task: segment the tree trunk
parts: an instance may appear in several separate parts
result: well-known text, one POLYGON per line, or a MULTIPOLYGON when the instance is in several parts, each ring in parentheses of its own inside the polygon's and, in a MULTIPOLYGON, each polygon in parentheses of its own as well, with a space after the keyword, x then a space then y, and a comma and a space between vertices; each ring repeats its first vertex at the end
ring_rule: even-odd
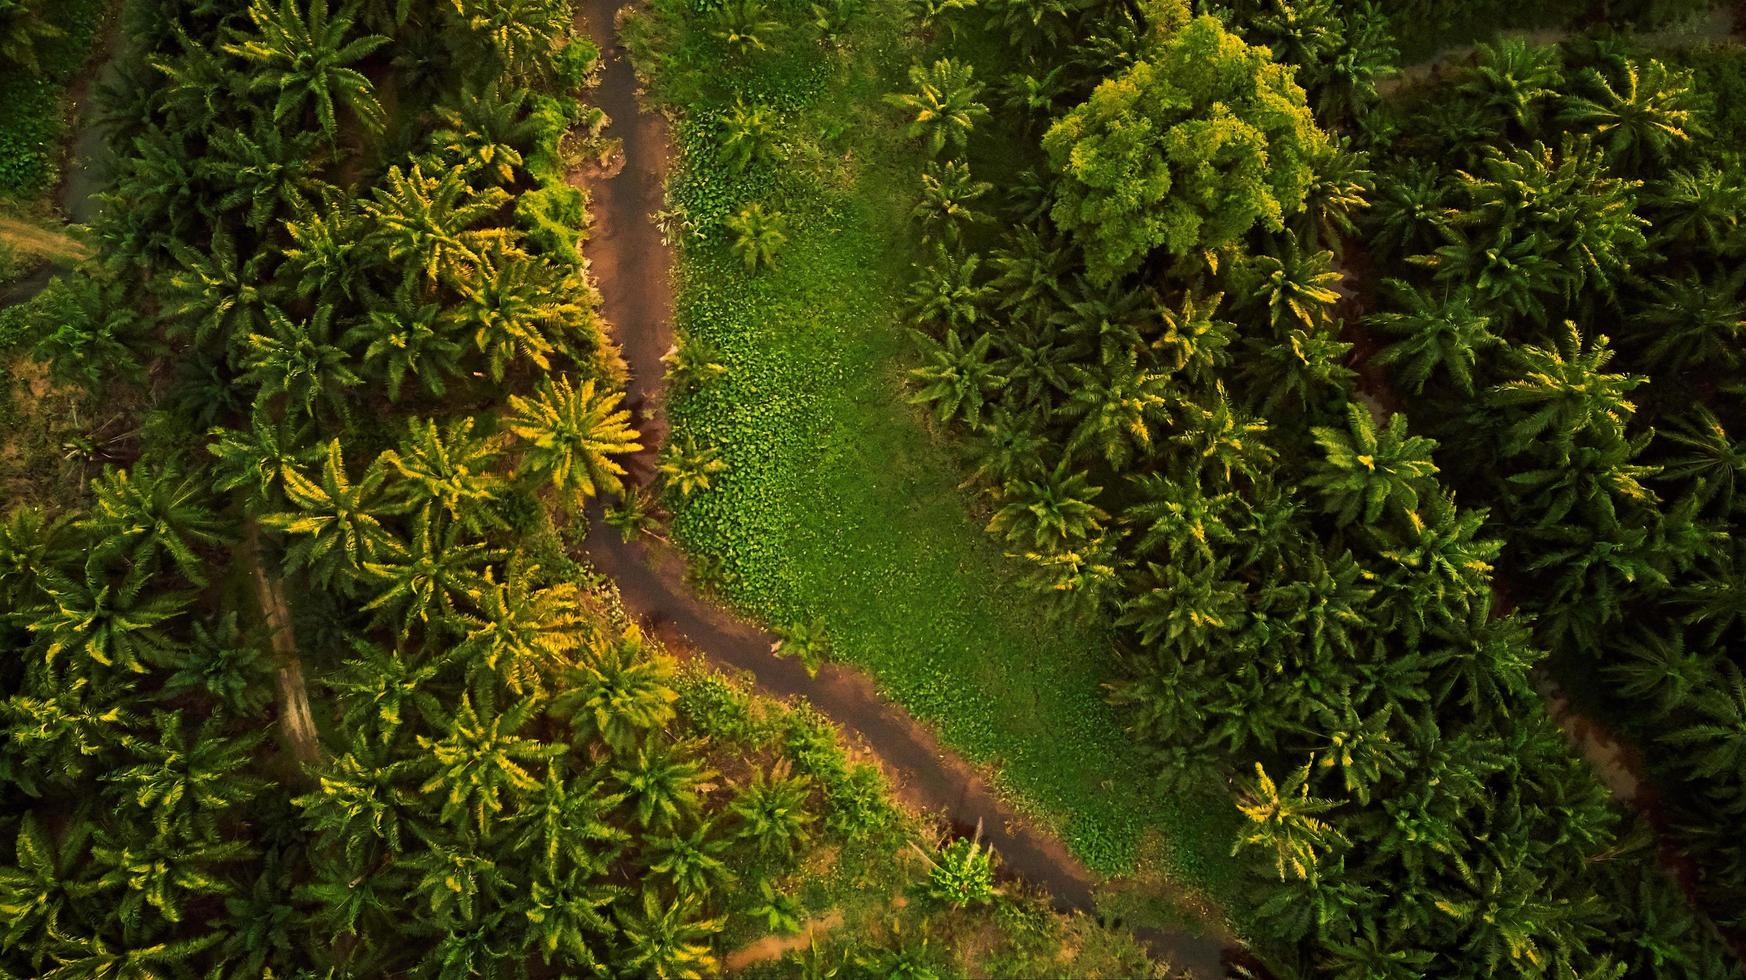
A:
POLYGON ((269 633, 269 640, 277 665, 277 685, 282 733, 296 760, 307 767, 322 760, 319 739, 310 708, 308 694, 288 607, 279 581, 268 573, 262 561, 258 527, 253 518, 246 519, 245 559, 250 567, 260 608, 269 633))

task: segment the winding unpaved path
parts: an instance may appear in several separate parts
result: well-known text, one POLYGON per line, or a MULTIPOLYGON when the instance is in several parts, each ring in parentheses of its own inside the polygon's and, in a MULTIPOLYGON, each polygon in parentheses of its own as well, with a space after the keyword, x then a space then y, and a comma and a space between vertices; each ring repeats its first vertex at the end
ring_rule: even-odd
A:
MULTIPOLYGON (((988 778, 939 743, 933 732, 881 697, 866 673, 829 663, 812 678, 798 662, 771 655, 773 636, 699 597, 685 580, 685 561, 672 547, 648 537, 626 543, 594 507, 585 546, 597 570, 615 580, 627 610, 665 638, 691 648, 721 666, 751 674, 760 689, 779 698, 804 698, 878 758, 904 801, 940 812, 965 833, 980 821, 1006 872, 1048 892, 1062 910, 1094 911, 1093 877, 1057 837, 1045 832, 1006 803, 988 778)), ((652 450, 666 430, 660 408, 664 373, 660 358, 672 343, 672 257, 652 219, 660 207, 669 146, 664 118, 639 108, 633 71, 617 42, 616 18, 625 0, 585 0, 579 15, 603 53, 604 72, 593 98, 609 115, 623 148, 623 165, 598 176, 579 171, 574 178, 591 192, 592 232, 584 250, 603 298, 603 310, 630 367, 633 402, 643 407, 645 454, 631 466, 635 478, 647 479, 652 450)), ((1224 943, 1216 937, 1152 930, 1134 930, 1159 956, 1195 978, 1223 977, 1224 943)))

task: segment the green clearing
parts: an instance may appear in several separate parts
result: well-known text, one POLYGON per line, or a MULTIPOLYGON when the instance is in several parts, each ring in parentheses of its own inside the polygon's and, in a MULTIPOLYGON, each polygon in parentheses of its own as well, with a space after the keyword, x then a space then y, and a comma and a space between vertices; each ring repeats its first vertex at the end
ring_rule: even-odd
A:
POLYGON ((882 9, 865 13, 849 55, 768 60, 701 79, 676 72, 686 46, 706 41, 658 36, 677 22, 658 4, 659 20, 635 28, 646 68, 650 47, 669 55, 655 72, 657 92, 679 106, 681 163, 670 196, 692 228, 681 251, 679 332, 713 346, 727 374, 671 405, 676 433, 719 448, 730 468, 711 491, 673 502, 677 538, 707 566, 719 567, 722 592, 768 624, 821 620, 836 658, 869 669, 889 694, 970 757, 993 766, 1020 804, 1057 828, 1075 852, 1100 874, 1119 875, 1148 864, 1229 906, 1238 875, 1227 853, 1237 816, 1216 786, 1203 797, 1166 797, 1150 789, 1149 766, 1126 738, 1103 696, 1112 639, 1100 629, 1047 619, 1036 599, 1013 583, 1009 562, 982 529, 976 502, 957 485, 965 472, 948 442, 907 399, 904 372, 915 360, 901 312, 903 285, 916 255, 907 223, 922 158, 880 99, 905 87, 903 75, 914 55, 882 9), (733 175, 717 161, 712 119, 733 97, 781 107, 787 159, 781 167, 733 175), (788 215, 787 240, 768 271, 748 273, 717 227, 724 216, 753 201, 788 215))

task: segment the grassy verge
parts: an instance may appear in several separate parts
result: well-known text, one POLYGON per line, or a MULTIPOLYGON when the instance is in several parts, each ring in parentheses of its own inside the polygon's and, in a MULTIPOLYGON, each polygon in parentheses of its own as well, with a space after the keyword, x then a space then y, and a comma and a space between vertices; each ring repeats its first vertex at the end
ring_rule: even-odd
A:
POLYGON ((968 756, 992 765, 1021 805, 1057 827, 1078 856, 1105 875, 1131 873, 1144 862, 1164 868, 1179 883, 1226 901, 1238 878, 1227 853, 1235 816, 1219 786, 1202 798, 1165 797, 1151 790, 1145 766, 1101 696, 1112 641, 1098 628, 1052 621, 1012 580, 1012 568, 982 530, 955 454, 905 399, 904 372, 913 362, 900 296, 915 255, 906 222, 922 160, 881 99, 900 88, 915 51, 899 29, 903 19, 881 4, 864 14, 848 54, 774 53, 761 62, 733 64, 705 79, 680 72, 695 37, 673 35, 679 14, 663 14, 635 28, 645 67, 658 59, 655 88, 679 109, 680 165, 670 194, 691 228, 680 257, 679 333, 709 342, 728 372, 671 405, 676 434, 719 448, 730 468, 711 491, 675 502, 677 537, 692 552, 720 565, 725 595, 769 624, 822 620, 836 658, 870 669, 887 692, 968 756), (787 160, 779 167, 733 175, 715 152, 714 118, 736 96, 781 108, 787 160), (731 253, 721 220, 752 201, 786 215, 788 239, 770 270, 752 273, 731 253))

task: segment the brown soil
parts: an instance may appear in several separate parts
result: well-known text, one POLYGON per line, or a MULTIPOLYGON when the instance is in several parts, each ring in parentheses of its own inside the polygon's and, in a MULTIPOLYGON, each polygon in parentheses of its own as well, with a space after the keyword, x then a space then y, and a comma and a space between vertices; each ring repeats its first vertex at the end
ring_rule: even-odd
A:
POLYGON ((841 910, 833 910, 827 915, 813 919, 804 924, 800 931, 792 934, 768 936, 732 952, 723 961, 723 967, 728 972, 736 972, 754 964, 772 961, 780 958, 789 952, 808 947, 816 935, 828 932, 842 925, 844 918, 841 910))

